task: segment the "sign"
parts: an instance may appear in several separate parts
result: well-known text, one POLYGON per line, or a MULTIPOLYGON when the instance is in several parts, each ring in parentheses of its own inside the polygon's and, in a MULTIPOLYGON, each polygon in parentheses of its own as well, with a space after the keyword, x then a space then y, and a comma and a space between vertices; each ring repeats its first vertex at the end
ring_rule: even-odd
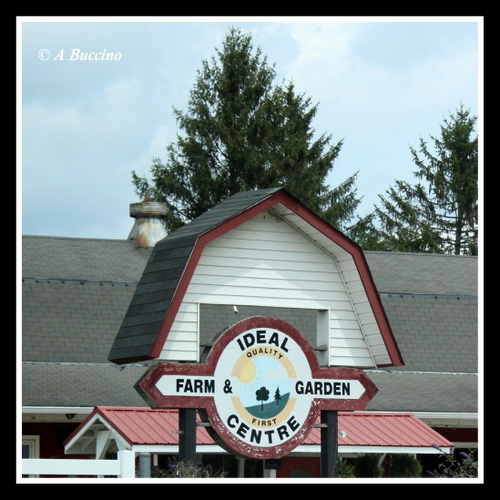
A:
POLYGON ((293 326, 279 319, 259 316, 247 319, 233 325, 217 339, 203 364, 161 364, 154 367, 137 383, 137 388, 154 408, 198 408, 215 431, 214 438, 219 444, 233 453, 247 457, 267 459, 282 457, 301 443, 307 436, 317 419, 320 410, 363 410, 378 390, 363 371, 355 368, 321 368, 311 346, 293 326))

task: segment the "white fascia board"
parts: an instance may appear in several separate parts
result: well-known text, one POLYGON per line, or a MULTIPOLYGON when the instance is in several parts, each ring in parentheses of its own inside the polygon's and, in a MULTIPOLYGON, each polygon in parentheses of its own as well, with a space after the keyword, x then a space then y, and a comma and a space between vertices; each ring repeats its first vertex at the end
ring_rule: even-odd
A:
MULTIPOLYGON (((175 454, 179 453, 179 445, 132 445, 131 450, 136 453, 156 453, 175 454)), ((228 454, 228 452, 218 445, 196 445, 196 454, 228 454)))
MULTIPOLYGON (((388 453, 407 454, 440 454, 439 450, 433 447, 400 447, 378 446, 346 446, 340 445, 338 448, 338 453, 343 456, 361 454, 384 454, 388 453)), ((179 453, 179 449, 177 445, 133 445, 131 451, 138 453, 158 453, 175 454, 179 453)), ((320 445, 300 445, 287 455, 306 455, 321 456, 321 449, 320 445)), ((196 447, 196 454, 228 454, 228 452, 218 445, 200 445, 196 447)))
POLYGON ((418 419, 430 426, 443 426, 466 427, 478 427, 478 413, 466 412, 468 413, 452 412, 412 412, 418 419))
POLYGON ((74 422, 82 422, 86 417, 92 413, 94 407, 54 407, 32 406, 23 406, 21 410, 18 414, 22 419, 23 422, 74 422))
MULTIPOLYGON (((338 445, 338 455, 343 456, 362 454, 385 454, 389 453, 402 454, 441 454, 440 450, 433 447, 409 447, 403 446, 399 447, 381 446, 354 446, 338 445)), ((292 451, 289 455, 314 455, 319 456, 321 453, 320 445, 300 445, 292 451)))

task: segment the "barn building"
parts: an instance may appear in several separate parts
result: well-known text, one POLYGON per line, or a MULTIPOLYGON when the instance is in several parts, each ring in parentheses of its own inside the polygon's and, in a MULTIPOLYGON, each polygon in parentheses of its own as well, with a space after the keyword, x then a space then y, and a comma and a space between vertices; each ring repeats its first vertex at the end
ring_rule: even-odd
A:
MULTIPOLYGON (((154 464, 163 456, 178 453, 177 413, 172 410, 152 410, 134 387, 151 365, 164 362, 199 363, 219 333, 238 320, 254 316, 276 316, 295 326, 311 345, 321 366, 362 368, 379 390, 363 412, 340 414, 339 454, 346 457, 362 453, 413 453, 428 462, 435 454, 434 443, 459 448, 478 447, 478 260, 474 257, 427 254, 366 252, 306 208, 282 188, 239 193, 168 236, 157 221, 164 207, 148 202, 133 205, 130 213, 137 219, 128 239, 116 240, 23 236, 22 381, 23 456, 46 458, 103 456, 125 448, 152 455, 154 464), (161 417, 155 432, 146 433, 148 419, 161 417)), ((317 476, 320 435, 315 430, 295 452, 284 458, 277 477, 317 476)), ((222 459, 225 455, 200 425, 197 438, 200 456, 222 459)))

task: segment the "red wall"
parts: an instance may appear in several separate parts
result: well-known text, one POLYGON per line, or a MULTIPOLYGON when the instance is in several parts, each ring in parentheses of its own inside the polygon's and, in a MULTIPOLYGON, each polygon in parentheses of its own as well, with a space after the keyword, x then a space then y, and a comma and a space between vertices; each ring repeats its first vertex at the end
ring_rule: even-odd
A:
POLYGON ((70 458, 74 459, 83 458, 88 458, 88 455, 65 455, 63 441, 78 427, 79 423, 75 423, 23 423, 22 431, 23 435, 36 435, 40 436, 40 454, 39 458, 49 459, 62 458, 70 458))
POLYGON ((276 478, 305 477, 310 477, 317 478, 321 477, 321 463, 319 457, 284 457, 282 460, 282 465, 281 469, 276 471, 276 478))
POLYGON ((433 427, 433 431, 434 430, 447 439, 452 442, 478 442, 478 428, 465 428, 437 427, 433 427))

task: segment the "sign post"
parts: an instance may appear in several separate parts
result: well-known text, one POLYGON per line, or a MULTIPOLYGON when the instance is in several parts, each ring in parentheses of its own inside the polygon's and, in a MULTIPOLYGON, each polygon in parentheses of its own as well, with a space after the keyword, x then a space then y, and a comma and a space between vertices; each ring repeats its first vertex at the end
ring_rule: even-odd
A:
POLYGON ((210 423, 209 431, 218 444, 237 456, 259 459, 281 458, 304 441, 321 413, 326 425, 322 434, 322 455, 326 453, 324 474, 333 475, 336 459, 337 438, 336 411, 363 410, 378 390, 363 371, 355 368, 328 368, 320 367, 312 347, 293 326, 277 318, 258 316, 235 323, 217 339, 203 364, 160 364, 152 367, 136 385, 137 389, 153 408, 199 409, 202 419, 210 423))
POLYGON ((196 463, 196 409, 188 408, 181 408, 179 411, 179 461, 196 463))
POLYGON ((321 410, 321 422, 323 426, 321 428, 321 476, 330 478, 337 477, 338 442, 338 412, 334 410, 321 410))

